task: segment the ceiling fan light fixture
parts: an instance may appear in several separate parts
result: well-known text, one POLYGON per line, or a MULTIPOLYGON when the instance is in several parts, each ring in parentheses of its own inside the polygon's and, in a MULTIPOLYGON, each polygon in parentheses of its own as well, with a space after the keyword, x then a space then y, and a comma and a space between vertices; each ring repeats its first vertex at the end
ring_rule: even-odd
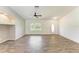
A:
POLYGON ((58 19, 58 17, 56 16, 54 17, 51 18, 53 19, 58 19))
POLYGON ((35 6, 35 8, 34 17, 38 18, 42 16, 41 14, 38 14, 38 10, 39 6, 35 6))

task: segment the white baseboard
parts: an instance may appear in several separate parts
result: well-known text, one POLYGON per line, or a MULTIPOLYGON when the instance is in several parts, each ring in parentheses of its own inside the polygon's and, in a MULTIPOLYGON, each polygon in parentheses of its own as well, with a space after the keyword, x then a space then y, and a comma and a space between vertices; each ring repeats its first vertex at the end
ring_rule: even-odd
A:
POLYGON ((53 33, 54 34, 50 33, 45 34, 47 33, 45 33, 43 34, 24 34, 27 35, 56 35, 53 33))
POLYGON ((68 37, 63 35, 59 34, 60 35, 63 37, 73 41, 77 43, 79 43, 79 40, 68 37))
POLYGON ((2 40, 4 39, 0 40, 0 43, 2 43, 6 41, 8 41, 8 39, 2 40))
POLYGON ((19 35, 21 36, 15 38, 15 40, 17 40, 25 35, 24 33, 23 35, 19 35))

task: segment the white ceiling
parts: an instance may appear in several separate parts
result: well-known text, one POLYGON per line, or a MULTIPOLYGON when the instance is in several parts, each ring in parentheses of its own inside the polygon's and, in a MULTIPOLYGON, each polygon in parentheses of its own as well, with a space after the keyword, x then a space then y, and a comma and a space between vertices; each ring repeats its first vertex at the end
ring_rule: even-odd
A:
MULTIPOLYGON (((53 17, 60 17, 58 18, 62 17, 67 14, 73 9, 76 7, 66 6, 40 6, 39 9, 39 14, 41 14, 43 16, 39 18, 42 19, 49 19, 53 17)), ((10 6, 12 7, 8 7, 10 8, 15 12, 21 16, 25 19, 33 19, 34 17, 33 18, 34 12, 34 6, 10 6)))

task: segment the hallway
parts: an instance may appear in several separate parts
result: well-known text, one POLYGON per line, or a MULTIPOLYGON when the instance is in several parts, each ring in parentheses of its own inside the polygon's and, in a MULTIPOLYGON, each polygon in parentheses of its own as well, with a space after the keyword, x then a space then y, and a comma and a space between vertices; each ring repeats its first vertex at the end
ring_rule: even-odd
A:
POLYGON ((5 54, 5 52, 14 53, 53 53, 51 52, 58 53, 64 53, 68 52, 69 53, 74 53, 72 52, 77 53, 79 52, 79 44, 72 41, 61 36, 57 35, 46 35, 38 36, 40 35, 36 36, 32 36, 28 35, 26 36, 25 36, 19 39, 20 40, 12 41, 8 41, 1 44, 0 45, 0 52, 4 52, 5 54))

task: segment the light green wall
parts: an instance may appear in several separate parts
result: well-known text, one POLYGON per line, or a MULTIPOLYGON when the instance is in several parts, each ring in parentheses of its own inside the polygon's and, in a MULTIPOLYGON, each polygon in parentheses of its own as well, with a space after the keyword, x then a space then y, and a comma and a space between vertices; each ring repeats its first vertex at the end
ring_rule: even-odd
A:
POLYGON ((25 30, 26 34, 56 34, 59 32, 58 29, 58 20, 49 20, 51 19, 47 20, 43 19, 45 20, 36 19, 32 19, 34 20, 26 20, 25 28, 27 28, 25 30), (42 30, 41 31, 37 31, 33 32, 30 30, 30 24, 32 24, 33 23, 40 23, 41 24, 41 28, 42 30), (53 23, 55 27, 55 31, 52 33, 51 30, 51 26, 53 23))
POLYGON ((60 35, 61 35, 74 41, 79 42, 79 7, 78 7, 71 12, 65 16, 60 20, 60 35))

